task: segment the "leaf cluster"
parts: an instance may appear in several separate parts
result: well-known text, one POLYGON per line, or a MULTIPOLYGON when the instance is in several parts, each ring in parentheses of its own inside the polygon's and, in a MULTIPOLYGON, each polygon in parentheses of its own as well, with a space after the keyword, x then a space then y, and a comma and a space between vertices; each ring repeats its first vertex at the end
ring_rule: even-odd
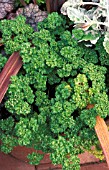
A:
MULTIPOLYGON (((5 120, 0 120, 0 129, 2 137, 10 141, 7 138, 8 134, 12 135, 12 140, 17 140, 17 142, 12 145, 16 145, 18 144, 23 146, 32 147, 37 150, 41 150, 46 153, 50 153, 50 158, 54 164, 62 164, 65 170, 75 169, 76 170, 80 168, 79 163, 78 154, 82 153, 86 150, 90 150, 92 145, 98 145, 98 140, 95 133, 94 128, 96 121, 96 116, 99 115, 104 118, 109 114, 108 86, 106 82, 106 76, 108 72, 107 68, 108 64, 101 62, 102 57, 108 56, 107 53, 100 54, 101 47, 98 43, 93 49, 85 46, 83 42, 78 41, 78 33, 85 37, 85 34, 79 30, 71 32, 67 30, 68 26, 64 18, 56 13, 52 13, 42 22, 38 26, 38 32, 33 32, 33 29, 25 23, 25 17, 20 16, 14 20, 4 20, 0 22, 0 30, 2 33, 6 54, 10 54, 15 51, 19 51, 23 61, 23 67, 17 76, 13 76, 7 94, 8 99, 5 103, 5 106, 11 117, 5 120), (9 119, 15 122, 13 126, 13 133, 11 134, 7 126, 9 119), (92 104, 94 108, 87 109, 88 104, 92 104)), ((33 164, 33 163, 37 164, 42 157, 38 157, 34 153, 28 156, 33 164)), ((10 152, 12 148, 7 150, 3 149, 6 152, 10 152)))
POLYGON ((0 55, 0 72, 4 66, 5 65, 7 61, 7 57, 6 57, 1 54, 0 55))

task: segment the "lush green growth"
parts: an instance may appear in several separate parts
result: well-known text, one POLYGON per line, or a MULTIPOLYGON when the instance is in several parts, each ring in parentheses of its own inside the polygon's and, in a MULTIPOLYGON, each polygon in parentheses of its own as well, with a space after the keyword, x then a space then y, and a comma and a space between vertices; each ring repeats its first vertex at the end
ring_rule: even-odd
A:
POLYGON ((38 4, 45 3, 45 0, 37 0, 37 2, 38 4))
POLYGON ((0 55, 0 71, 1 71, 5 64, 7 60, 7 58, 1 54, 0 55))
POLYGON ((32 154, 28 154, 27 158, 31 161, 29 163, 34 165, 38 165, 43 158, 43 154, 41 154, 33 152, 32 154))
MULTIPOLYGON (((104 47, 99 44, 103 41, 102 37, 94 47, 89 48, 84 45, 84 42, 79 42, 78 37, 86 35, 80 30, 74 30, 72 33, 66 29, 68 26, 64 18, 56 13, 52 13, 42 22, 38 24, 38 32, 33 32, 33 29, 29 25, 25 24, 25 19, 22 15, 13 20, 4 20, 0 22, 0 28, 5 46, 5 51, 7 55, 11 55, 15 51, 19 51, 23 61, 23 67, 17 76, 13 76, 11 79, 11 83, 8 91, 6 95, 8 99, 5 104, 5 106, 10 115, 7 119, 0 120, 0 134, 2 137, 2 141, 1 150, 7 153, 11 151, 12 147, 16 145, 31 147, 31 146, 37 150, 41 150, 46 153, 50 152, 50 158, 54 164, 62 164, 64 170, 77 170, 80 168, 78 154, 82 153, 86 150, 90 150, 93 145, 98 146, 99 143, 95 133, 94 128, 96 121, 96 116, 99 115, 104 119, 109 113, 109 108, 108 91, 109 85, 106 81, 106 77, 108 72, 107 69, 109 65, 109 54, 105 53, 104 47), (93 104, 94 108, 87 109, 88 104, 93 104)), ((31 164, 38 164, 42 156, 32 153, 34 154, 28 156, 31 164)))

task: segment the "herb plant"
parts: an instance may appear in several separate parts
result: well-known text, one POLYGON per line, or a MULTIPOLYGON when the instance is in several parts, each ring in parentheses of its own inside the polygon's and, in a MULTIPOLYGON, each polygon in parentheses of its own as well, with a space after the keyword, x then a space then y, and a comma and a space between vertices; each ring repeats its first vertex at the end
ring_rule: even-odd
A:
MULTIPOLYGON (((72 31, 68 30, 69 24, 65 17, 60 15, 57 13, 52 13, 42 22, 38 23, 38 32, 34 32, 32 28, 25 23, 25 19, 22 15, 13 20, 4 20, 0 21, 0 30, 2 33, 2 40, 5 46, 5 51, 7 56, 11 55, 14 51, 19 51, 23 61, 23 67, 17 76, 12 76, 10 85, 6 95, 7 99, 5 103, 5 108, 8 113, 9 117, 0 120, 0 133, 2 141, 1 150, 8 154, 11 151, 13 147, 18 145, 32 147, 37 150, 41 150, 46 153, 50 153, 50 158, 53 164, 62 164, 63 170, 79 170, 80 168, 78 154, 80 154, 87 150, 91 152, 91 148, 93 145, 98 149, 99 142, 95 133, 94 128, 96 121, 96 116, 99 115, 104 119, 109 113, 109 105, 108 94, 109 84, 106 78, 108 74, 109 59, 109 55, 100 45, 103 41, 103 35, 93 47, 88 47, 82 42, 78 41, 80 35, 85 38, 86 34, 81 29, 72 31), (88 105, 94 105, 89 110, 88 105)), ((34 153, 28 156, 31 164, 38 164, 42 158, 42 156, 34 153)), ((97 157, 102 157, 101 149, 97 152, 93 152, 97 157)))
POLYGON ((5 64, 7 60, 7 58, 1 54, 0 55, 0 71, 1 71, 5 64))

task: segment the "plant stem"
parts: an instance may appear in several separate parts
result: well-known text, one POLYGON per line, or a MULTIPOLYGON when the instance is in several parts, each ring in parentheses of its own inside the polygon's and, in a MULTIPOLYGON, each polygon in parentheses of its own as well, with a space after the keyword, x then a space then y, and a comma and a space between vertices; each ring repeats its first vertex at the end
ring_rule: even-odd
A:
POLYGON ((21 4, 25 7, 27 5, 24 0, 20 0, 21 4))
POLYGON ((33 2, 36 6, 37 4, 37 0, 33 0, 33 2))

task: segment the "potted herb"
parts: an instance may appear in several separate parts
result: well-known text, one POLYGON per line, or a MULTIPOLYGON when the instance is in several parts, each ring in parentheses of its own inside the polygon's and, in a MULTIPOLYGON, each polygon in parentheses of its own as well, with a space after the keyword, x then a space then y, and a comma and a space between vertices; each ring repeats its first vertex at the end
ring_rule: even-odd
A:
MULTIPOLYGON (((1 152, 10 153, 14 146, 20 145, 21 146, 32 147, 36 150, 41 150, 45 153, 49 153, 53 164, 62 164, 63 170, 75 170, 80 169, 78 154, 80 154, 87 150, 91 151, 91 147, 95 146, 96 150, 100 151, 98 155, 96 154, 99 158, 103 158, 99 145, 99 141, 96 135, 94 128, 96 124, 96 118, 98 115, 103 118, 106 118, 109 112, 108 87, 108 66, 109 64, 108 59, 109 55, 102 46, 104 35, 102 35, 94 46, 88 47, 84 41, 80 41, 84 36, 84 40, 86 40, 88 36, 93 37, 92 33, 86 34, 82 29, 75 29, 71 30, 70 28, 74 22, 70 22, 67 18, 55 12, 48 15, 46 19, 38 24, 38 32, 34 32, 30 26, 26 24, 26 20, 22 15, 13 20, 2 20, 0 23, 0 30, 2 34, 2 42, 4 45, 5 55, 7 59, 11 54, 16 52, 16 57, 14 57, 14 62, 19 55, 22 59, 23 65, 17 76, 12 76, 8 90, 0 106, 1 112, 0 129, 1 141, 2 139, 1 152), (7 117, 3 116, 5 110, 7 117), (103 57, 105 58, 105 62, 103 63, 103 57)), ((34 153, 28 155, 31 164, 38 164, 43 156, 42 154, 34 153)), ((5 58, 4 55, 0 58, 5 58)), ((1 82, 1 89, 3 87, 1 82)))
MULTIPOLYGON (((108 66, 108 63, 105 61, 108 61, 108 56, 107 54, 106 56, 102 50, 104 48, 109 55, 109 46, 108 48, 109 42, 109 3, 107 0, 103 1, 102 0, 98 1, 93 0, 95 1, 89 2, 85 1, 85 2, 80 0, 76 2, 75 0, 68 0, 63 6, 61 9, 61 11, 64 15, 68 15, 69 19, 73 21, 75 25, 74 26, 78 32, 82 31, 85 32, 85 37, 80 35, 76 33, 76 37, 74 34, 73 36, 78 39, 78 42, 84 41, 89 42, 85 45, 88 47, 92 46, 93 49, 94 45, 94 44, 98 43, 98 40, 102 39, 101 50, 100 55, 103 57, 99 60, 101 61, 101 65, 105 65, 108 66)), ((109 167, 109 154, 108 149, 109 151, 108 143, 109 145, 109 139, 108 130, 105 123, 102 118, 98 115, 96 118, 96 123, 95 130, 99 139, 105 155, 108 165, 109 167)), ((91 103, 91 108, 94 107, 93 103, 92 105, 91 103)), ((100 47, 99 47, 99 51, 100 51, 100 47)), ((98 49, 94 48, 97 50, 98 50, 98 49)))

